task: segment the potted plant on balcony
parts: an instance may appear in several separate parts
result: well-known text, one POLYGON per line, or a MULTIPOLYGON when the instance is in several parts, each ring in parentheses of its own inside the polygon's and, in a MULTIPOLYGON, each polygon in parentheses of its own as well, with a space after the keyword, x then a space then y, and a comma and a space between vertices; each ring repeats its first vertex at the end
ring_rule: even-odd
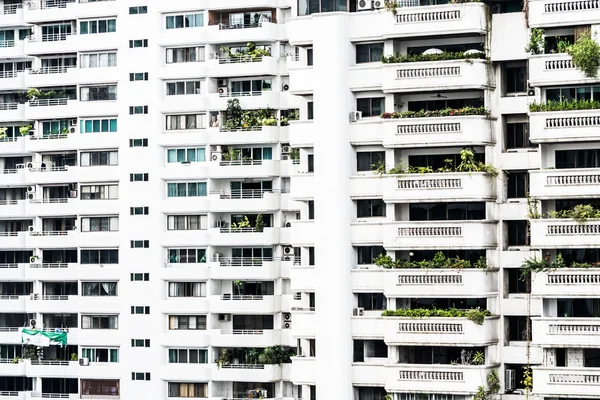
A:
POLYGON ((0 127, 0 140, 2 140, 6 138, 7 137, 6 132, 8 128, 6 127, 0 127))
POLYGON ((27 126, 23 126, 19 127, 19 133, 22 135, 20 136, 25 136, 31 133, 33 128, 32 125, 25 125, 27 126))
POLYGON ((219 370, 221 366, 225 365, 229 365, 231 362, 232 356, 231 352, 227 349, 221 349, 221 352, 219 356, 215 361, 216 365, 217 363, 217 367, 219 370))
POLYGON ((262 214, 258 214, 256 218, 255 224, 255 228, 256 232, 263 232, 265 226, 264 221, 262 214))
POLYGON ((589 33, 584 33, 577 39, 576 43, 568 48, 568 52, 571 57, 576 68, 583 72, 586 77, 591 78, 596 78, 598 75, 598 69, 600 66, 600 45, 593 39, 589 33))

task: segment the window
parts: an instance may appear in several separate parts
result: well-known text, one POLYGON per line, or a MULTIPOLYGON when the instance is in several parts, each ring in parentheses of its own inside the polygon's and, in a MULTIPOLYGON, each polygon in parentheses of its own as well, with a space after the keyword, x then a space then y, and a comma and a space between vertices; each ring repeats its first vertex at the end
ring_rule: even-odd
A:
POLYGON ((208 383, 180 383, 168 382, 168 397, 198 398, 207 398, 207 389, 208 383))
POLYGON ((560 169, 585 168, 596 168, 600 167, 600 149, 582 149, 580 150, 563 150, 555 152, 555 168, 560 169))
POLYGON ((109 396, 118 397, 120 394, 120 384, 119 380, 110 380, 88 379, 81 379, 81 389, 80 394, 82 398, 86 398, 83 396, 92 396, 91 398, 105 397, 109 396))
POLYGON ((113 67, 117 66, 117 52, 100 52, 98 53, 85 53, 80 55, 80 68, 96 68, 113 67))
POLYGON ((31 29, 29 28, 25 29, 19 29, 18 35, 19 39, 19 40, 23 40, 29 37, 32 33, 31 29))
POLYGON ((132 115, 144 114, 148 114, 148 106, 130 106, 129 109, 129 114, 132 115))
POLYGON ((83 35, 86 34, 90 34, 105 33, 116 32, 116 19, 101 19, 103 20, 80 21, 80 27, 79 34, 83 35))
POLYGON ((228 95, 235 97, 253 95, 261 95, 263 91, 272 91, 272 79, 255 79, 253 80, 237 80, 231 82, 231 93, 228 95))
POLYGON ((138 314, 142 314, 149 315, 150 313, 150 307, 148 306, 131 306, 131 314, 133 315, 138 314))
POLYGON ((383 293, 358 293, 358 307, 362 307, 366 310, 386 310, 386 299, 383 293))
POLYGON ((130 215, 148 215, 149 213, 149 207, 130 207, 130 215))
POLYGON ((167 163, 184 162, 202 162, 206 161, 205 154, 205 148, 185 148, 181 149, 167 149, 167 163))
MULTIPOLYGON (((345 12, 349 11, 347 5, 347 0, 298 0, 298 16, 308 15, 316 13, 329 12, 337 12, 335 11, 345 12)), ((315 399, 315 397, 311 397, 311 400, 315 399)))
POLYGON ((205 62, 205 47, 201 46, 192 47, 170 48, 166 49, 166 64, 175 63, 200 62, 205 62))
POLYGON ((166 29, 177 29, 184 28, 203 27, 203 13, 191 13, 187 14, 171 15, 166 17, 166 29))
POLYGON ((357 200, 357 218, 370 217, 386 217, 386 207, 385 202, 381 199, 370 199, 366 200, 357 200))
POLYGON ((115 363, 119 362, 119 356, 118 358, 119 351, 116 347, 111 349, 107 348, 87 348, 83 347, 81 353, 81 357, 88 358, 90 362, 106 362, 115 363))
POLYGON ((527 93, 527 71, 525 65, 520 65, 510 64, 505 67, 505 94, 527 93))
POLYGON ((600 86, 579 86, 577 87, 566 87, 558 88, 546 89, 546 100, 559 101, 567 101, 567 102, 579 100, 600 100, 600 86))
POLYGON ((167 230, 206 230, 208 226, 208 217, 205 215, 171 215, 167 217, 167 230))
POLYGON ((117 282, 82 282, 82 296, 117 296, 117 282))
POLYGON ((84 167, 89 166, 113 166, 118 165, 118 151, 100 151, 96 152, 82 152, 80 166, 84 167))
POLYGON ((133 281, 149 281, 149 273, 131 273, 130 276, 130 280, 133 281))
POLYGON ((81 217, 81 232, 115 232, 119 230, 119 217, 81 217))
POLYGON ((117 132, 117 118, 111 118, 109 119, 80 119, 80 133, 89 133, 112 132, 117 132))
POLYGON ((144 139, 129 139, 129 147, 148 147, 148 139, 146 138, 142 138, 144 139))
POLYGON ((149 381, 151 380, 151 376, 149 372, 132 372, 132 380, 137 381, 149 381))
POLYGON ((134 174, 130 174, 130 180, 131 182, 148 181, 149 179, 149 174, 147 173, 132 173, 134 174))
POLYGON ((378 165, 385 162, 385 151, 379 151, 375 152, 357 152, 357 171, 372 171, 377 169, 378 165))
POLYGON ((101 249, 95 250, 81 250, 80 254, 81 264, 119 264, 119 249, 101 249))
POLYGON ((91 185, 81 186, 81 200, 97 200, 118 199, 118 185, 91 185))
POLYGON ((133 248, 149 248, 149 240, 134 240, 130 241, 130 247, 133 248))
POLYGON ((506 225, 508 233, 508 246, 528 246, 527 235, 527 221, 507 221, 506 225))
POLYGON ((308 102, 307 103, 307 120, 313 120, 314 118, 314 102, 312 101, 308 102))
POLYGON ((506 273, 506 278, 505 278, 508 283, 508 293, 530 293, 531 283, 531 274, 527 274, 524 281, 521 275, 521 270, 518 268, 505 268, 504 270, 506 273))
POLYGON ((202 197, 207 196, 207 182, 179 182, 177 183, 167 183, 167 197, 202 197))
POLYGON ((356 64, 365 63, 376 62, 380 62, 383 55, 384 47, 384 43, 372 43, 368 44, 356 44, 356 64))
POLYGON ((143 14, 147 14, 148 10, 147 11, 147 6, 135 6, 133 7, 129 7, 129 14, 132 15, 143 14))
POLYGON ((81 325, 82 329, 118 329, 118 315, 82 315, 82 321, 81 325))
POLYGON ((509 171, 507 175, 507 198, 526 198, 529 191, 529 176, 528 172, 523 172, 509 171))
POLYGON ((409 206, 409 221, 429 221, 452 220, 482 220, 486 218, 486 208, 484 202, 459 202, 449 203, 411 203, 409 206))
POLYGON ((148 47, 148 39, 137 39, 135 40, 130 40, 129 43, 129 48, 135 48, 148 47))
POLYGON ((150 346, 150 339, 131 339, 131 347, 145 347, 149 348, 150 346))
POLYGON ((206 297, 206 282, 168 282, 168 297, 206 297))
POLYGON ((129 76, 129 80, 132 81, 148 81, 148 72, 140 72, 138 73, 130 73, 129 76))
POLYGON ((166 93, 167 96, 178 95, 188 95, 201 94, 201 80, 196 80, 194 81, 187 81, 167 82, 166 87, 167 90, 166 93))
POLYGON ((166 115, 166 130, 183 130, 202 129, 206 129, 205 123, 206 117, 206 113, 201 113, 197 114, 177 115, 166 115))
POLYGON ((80 101, 112 101, 117 99, 117 85, 104 85, 102 86, 84 87, 80 88, 80 101))
POLYGON ((313 55, 313 48, 308 48, 307 51, 307 66, 313 66, 313 60, 314 62, 313 55))
POLYGON ((208 357, 206 349, 169 349, 168 352, 169 363, 177 363, 204 364, 208 363, 208 357))
POLYGON ((362 112, 362 117, 378 117, 384 112, 384 108, 385 98, 367 98, 357 99, 357 111, 362 112))
POLYGON ((315 264, 315 248, 313 247, 308 247, 309 259, 309 264, 310 266, 314 266, 315 264))
POLYGON ((307 172, 312 173, 314 173, 314 156, 313 154, 309 154, 308 156, 307 154, 307 172))
POLYGON ((167 251, 168 263, 206 263, 206 249, 191 249, 168 249, 167 251))
POLYGON ((506 149, 534 148, 536 146, 529 141, 529 124, 526 122, 520 122, 510 123, 510 122, 506 124, 506 149))
POLYGON ((169 315, 169 330, 207 330, 206 321, 206 316, 204 315, 191 316, 175 315, 169 315))
POLYGON ((381 254, 385 255, 386 253, 385 249, 381 246, 366 246, 357 248, 358 252, 358 265, 373 264, 375 259, 381 254))
POLYGON ((314 201, 310 200, 312 201, 308 201, 308 219, 310 220, 314 220, 314 201))

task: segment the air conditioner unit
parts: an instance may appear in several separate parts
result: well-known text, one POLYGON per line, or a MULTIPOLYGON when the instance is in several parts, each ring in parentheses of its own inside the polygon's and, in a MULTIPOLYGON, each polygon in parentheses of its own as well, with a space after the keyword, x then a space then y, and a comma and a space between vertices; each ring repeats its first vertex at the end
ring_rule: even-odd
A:
POLYGON ((292 255, 294 252, 294 248, 291 246, 285 246, 284 245, 283 250, 284 255, 292 255))
POLYGON ((218 79, 217 82, 217 86, 220 87, 227 87, 228 85, 228 80, 226 79, 218 79))
POLYGON ((31 200, 35 199, 35 193, 28 193, 27 197, 30 201, 31 200))
POLYGON ((290 87, 289 88, 289 84, 283 84, 282 87, 282 91, 288 91, 290 87))
POLYGON ((35 230, 34 226, 29 226, 28 230, 30 231, 28 232, 34 232, 35 230))
POLYGON ((285 225, 285 227, 290 228, 292 226, 291 222, 286 222, 285 225))
POLYGON ((28 168, 33 168, 33 163, 29 162, 26 164, 27 169, 28 168))
POLYGON ((78 184, 76 183, 70 183, 68 186, 69 191, 76 190, 78 189, 78 184))
POLYGON ((358 307, 353 309, 353 316, 363 316, 364 314, 364 308, 362 307, 358 307))
POLYGON ((372 10, 372 0, 358 0, 357 5, 357 11, 368 11, 372 10))
POLYGON ((287 322, 291 322, 292 318, 292 314, 290 313, 284 312, 283 315, 283 320, 287 322))
POLYGON ((281 159, 284 160, 289 160, 289 156, 287 154, 283 154, 281 159))
POLYGON ((291 322, 284 322, 283 325, 283 329, 291 329, 291 322))
POLYGON ((291 146, 287 145, 283 145, 282 148, 282 153, 290 153, 291 151, 291 146))
POLYGON ((35 327, 37 322, 36 321, 35 319, 31 319, 30 321, 30 325, 31 327, 35 327))
POLYGON ((72 119, 70 122, 70 126, 73 127, 77 127, 77 119, 72 119))
POLYGON ((354 122, 359 121, 362 117, 362 112, 358 111, 352 111, 354 112, 350 112, 349 118, 350 122, 354 122))
POLYGON ((78 191, 76 190, 73 190, 69 191, 69 197, 72 198, 77 198, 78 196, 78 191))
POLYGON ((221 158, 221 153, 213 152, 211 156, 212 161, 219 161, 221 158))
POLYGON ((79 365, 82 366, 89 366, 89 358, 83 357, 79 359, 79 365))
POLYGON ((231 319, 231 314, 219 314, 218 317, 218 321, 225 322, 230 321, 231 319))
POLYGON ((228 88, 226 87, 219 87, 218 90, 219 95, 223 96, 227 96, 228 92, 228 88))
POLYGON ((226 226, 226 221, 222 220, 217 220, 216 223, 216 227, 219 228, 225 228, 226 226))
POLYGON ((384 0, 372 0, 372 8, 375 9, 380 9, 384 8, 384 0))
MULTIPOLYGON (((27 188, 27 192, 30 193, 35 193, 36 189, 36 187, 34 186, 28 186, 27 188)), ((29 168, 33 168, 31 167, 33 166, 29 167, 29 168)), ((31 164, 30 162, 29 164, 31 164)))
POLYGON ((211 152, 220 152, 218 153, 222 152, 222 149, 220 145, 215 145, 217 146, 211 146, 211 152))
POLYGON ((69 129, 69 133, 73 134, 76 133, 76 127, 70 127, 69 129))
POLYGON ((505 372, 505 391, 507 392, 511 392, 515 390, 516 388, 516 370, 512 369, 507 369, 505 372))

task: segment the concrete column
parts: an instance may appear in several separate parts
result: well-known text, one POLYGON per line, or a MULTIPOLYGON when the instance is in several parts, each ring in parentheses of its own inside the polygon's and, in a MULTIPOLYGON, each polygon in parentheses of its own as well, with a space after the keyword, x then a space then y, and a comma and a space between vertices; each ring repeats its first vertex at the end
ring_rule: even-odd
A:
POLYGON ((315 82, 314 97, 314 128, 318 133, 315 137, 314 151, 315 157, 315 205, 316 307, 316 385, 318 399, 351 399, 353 395, 351 378, 352 344, 351 330, 352 298, 350 287, 350 270, 356 262, 352 257, 352 248, 350 240, 350 225, 352 204, 350 199, 349 178, 352 170, 353 154, 349 139, 349 112, 356 108, 354 97, 350 91, 349 70, 350 61, 349 18, 348 13, 328 13, 313 15, 316 33, 313 41, 315 82))

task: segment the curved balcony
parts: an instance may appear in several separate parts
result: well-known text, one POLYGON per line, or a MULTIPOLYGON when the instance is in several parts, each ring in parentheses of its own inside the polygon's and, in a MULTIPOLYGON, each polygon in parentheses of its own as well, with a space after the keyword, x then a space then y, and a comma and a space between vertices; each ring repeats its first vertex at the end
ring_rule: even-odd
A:
POLYGON ((575 68, 571 56, 565 53, 555 54, 529 55, 529 74, 530 72, 529 84, 534 87, 558 85, 575 85, 595 82, 595 79, 586 77, 581 71, 575 68))
POLYGON ((532 0, 529 5, 529 23, 530 27, 546 27, 570 26, 582 24, 596 24, 600 23, 600 4, 592 0, 575 1, 571 0, 532 0))
POLYGON ((567 368, 555 367, 532 367, 534 385, 533 390, 536 395, 547 397, 587 397, 592 398, 597 396, 600 383, 600 368, 579 368, 571 367, 567 368))
POLYGON ((587 221, 583 223, 579 223, 571 219, 530 219, 531 229, 531 247, 545 249, 568 248, 593 248, 597 247, 600 236, 600 221, 596 220, 587 221))
POLYGON ((530 121, 530 141, 533 143, 555 143, 572 142, 595 141, 600 140, 600 110, 574 110, 572 111, 558 111, 529 113, 530 121))
POLYGON ((597 338, 600 333, 600 318, 582 318, 564 317, 562 318, 552 317, 532 318, 532 323, 533 341, 534 345, 544 347, 559 347, 582 348, 580 347, 592 348, 597 347, 597 338))
POLYGON ((578 199, 576 198, 586 199, 596 197, 600 197, 600 169, 596 168, 588 168, 584 169, 564 169, 542 170, 530 170, 530 195, 535 198, 540 199, 578 199))
POLYGON ((496 366, 442 365, 393 364, 388 364, 380 371, 386 375, 385 388, 390 391, 409 392, 440 393, 446 394, 451 393, 470 394, 474 394, 477 389, 475 382, 481 382, 496 366))
POLYGON ((600 270, 597 268, 562 268, 551 271, 535 273, 532 278, 532 294, 542 297, 559 298, 564 297, 568 298, 579 297, 594 297, 600 291, 600 270))

